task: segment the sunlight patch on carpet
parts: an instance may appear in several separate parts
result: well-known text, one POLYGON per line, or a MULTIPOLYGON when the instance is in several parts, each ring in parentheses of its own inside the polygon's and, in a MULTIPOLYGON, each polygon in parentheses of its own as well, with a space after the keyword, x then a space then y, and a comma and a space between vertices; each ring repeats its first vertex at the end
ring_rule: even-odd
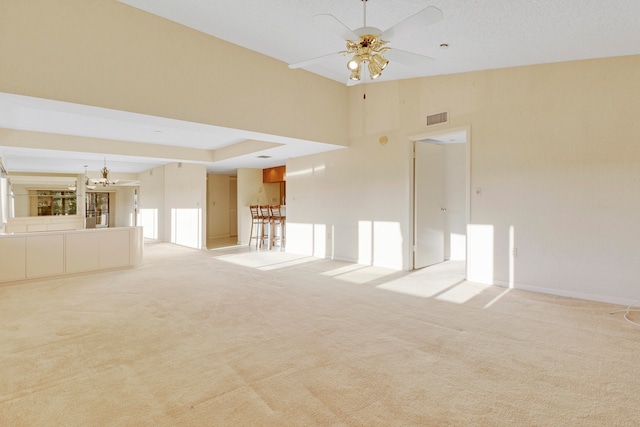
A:
POLYGON ((216 259, 234 264, 240 266, 262 270, 275 270, 318 260, 316 258, 308 256, 296 255, 279 252, 246 252, 248 253, 233 254, 215 257, 216 259))
POLYGON ((465 303, 474 297, 479 295, 487 289, 491 287, 491 285, 468 282, 465 281, 457 285, 437 296, 436 299, 449 302, 461 304, 465 303))
POLYGON ((391 291, 424 298, 430 298, 448 290, 451 287, 459 281, 455 278, 447 280, 432 280, 421 282, 417 282, 413 280, 401 278, 397 280, 382 284, 377 287, 380 289, 391 291))
POLYGON ((377 280, 393 274, 397 274, 397 270, 379 267, 356 265, 351 265, 335 269, 322 274, 330 276, 336 279, 357 284, 363 284, 377 280))

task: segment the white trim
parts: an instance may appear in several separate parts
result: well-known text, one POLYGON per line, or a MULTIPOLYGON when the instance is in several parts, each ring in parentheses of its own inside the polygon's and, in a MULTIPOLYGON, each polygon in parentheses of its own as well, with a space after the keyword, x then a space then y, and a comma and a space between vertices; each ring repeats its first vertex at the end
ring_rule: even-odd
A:
POLYGON ((495 280, 494 285, 501 287, 547 294, 564 297, 614 304, 626 306, 638 304, 639 299, 632 299, 599 294, 595 294, 552 288, 530 285, 516 283, 511 287, 508 282, 495 280))
POLYGON ((349 258, 345 257, 341 257, 333 256, 329 259, 337 261, 345 262, 362 265, 371 265, 369 264, 364 264, 358 263, 358 260, 356 259, 349 258))
MULTIPOLYGON (((466 221, 467 227, 471 222, 471 176, 472 172, 471 167, 471 125, 450 127, 447 126, 427 132, 408 136, 407 139, 411 143, 410 174, 409 180, 410 194, 409 225, 410 223, 409 238, 407 244, 408 250, 407 252, 408 256, 405 263, 405 271, 413 271, 415 263, 415 196, 415 145, 417 141, 464 131, 466 134, 466 186, 465 193, 466 221)), ((468 276, 469 255, 468 250, 469 246, 467 237, 465 260, 465 277, 468 276)))

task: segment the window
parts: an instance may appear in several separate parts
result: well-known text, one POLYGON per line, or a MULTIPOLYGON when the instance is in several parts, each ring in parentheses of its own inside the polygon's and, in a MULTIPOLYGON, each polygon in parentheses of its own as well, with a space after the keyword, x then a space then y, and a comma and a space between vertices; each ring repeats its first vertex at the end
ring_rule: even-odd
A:
POLYGON ((42 190, 37 190, 36 204, 37 208, 37 216, 62 215, 75 215, 77 211, 76 192, 68 191, 42 190))

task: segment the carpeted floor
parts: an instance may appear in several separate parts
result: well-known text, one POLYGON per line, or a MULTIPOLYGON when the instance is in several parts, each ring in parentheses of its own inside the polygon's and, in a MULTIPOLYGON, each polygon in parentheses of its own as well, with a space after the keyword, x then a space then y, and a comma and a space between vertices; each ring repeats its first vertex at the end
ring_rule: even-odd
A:
POLYGON ((478 285, 461 280, 460 264, 450 263, 410 273, 311 258, 275 251, 251 251, 244 247, 199 251, 160 243, 146 245, 144 266, 136 269, 0 286, 0 426, 564 426, 640 426, 640 407, 637 396, 640 356, 640 328, 624 320, 619 306, 478 285))

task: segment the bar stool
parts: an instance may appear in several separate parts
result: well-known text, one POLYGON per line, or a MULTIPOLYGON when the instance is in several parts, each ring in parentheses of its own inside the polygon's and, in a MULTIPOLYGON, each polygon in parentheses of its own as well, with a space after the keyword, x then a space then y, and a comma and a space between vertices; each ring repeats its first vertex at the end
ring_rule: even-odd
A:
POLYGON ((259 205, 250 205, 251 218, 252 218, 250 233, 249 245, 250 247, 254 238, 256 241, 256 250, 258 247, 258 243, 262 241, 264 235, 262 225, 263 220, 260 214, 259 205), (253 233, 254 227, 255 225, 256 229, 255 237, 253 233))
POLYGON ((260 247, 262 247, 266 238, 267 244, 269 249, 271 249, 271 241, 270 236, 273 230, 271 217, 270 210, 268 205, 261 205, 258 207, 261 220, 261 228, 262 232, 260 238, 260 247))
POLYGON ((271 233, 270 246, 275 246, 278 241, 281 250, 285 247, 286 233, 285 223, 286 217, 285 213, 280 205, 273 205, 269 206, 271 223, 271 233))

